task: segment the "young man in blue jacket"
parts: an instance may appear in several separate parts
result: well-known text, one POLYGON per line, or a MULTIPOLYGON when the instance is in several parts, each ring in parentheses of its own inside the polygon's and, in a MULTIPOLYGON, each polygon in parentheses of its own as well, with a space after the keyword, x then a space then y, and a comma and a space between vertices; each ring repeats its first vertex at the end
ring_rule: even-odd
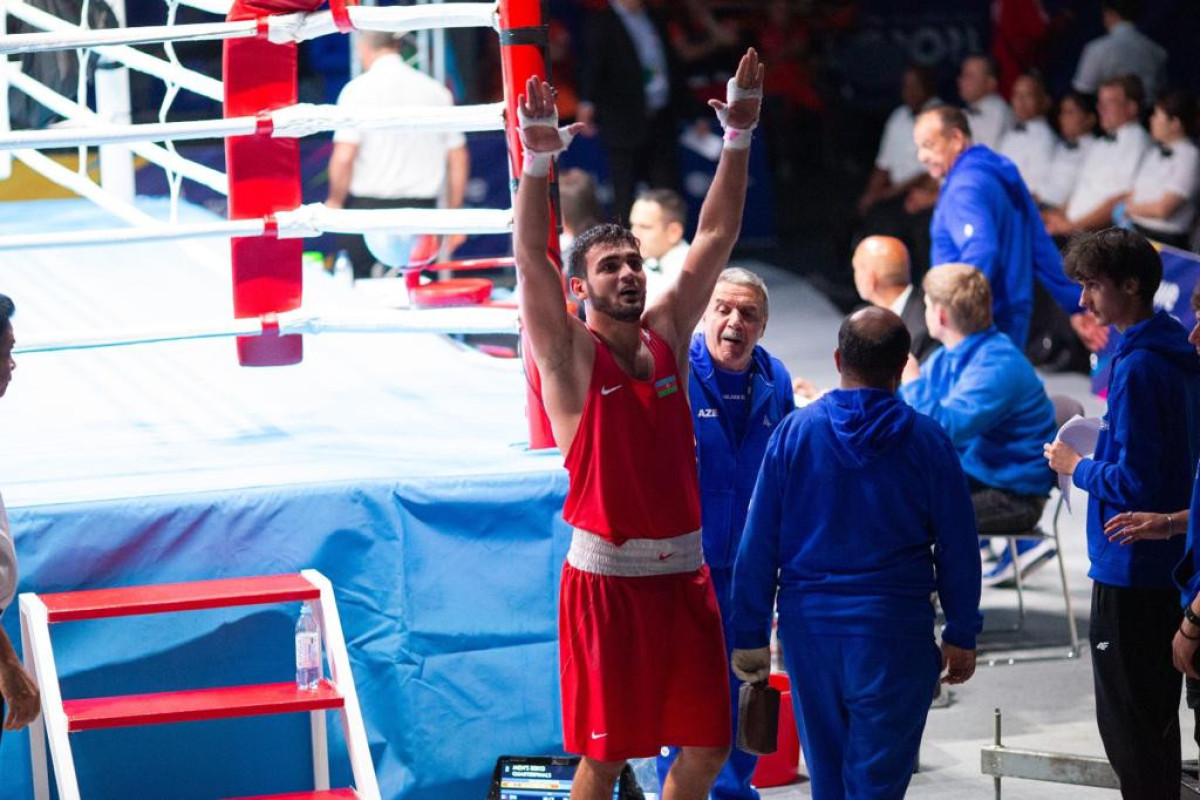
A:
POLYGON ((1113 325, 1124 335, 1113 361, 1108 390, 1108 408, 1093 457, 1085 458, 1063 443, 1046 444, 1045 452, 1052 470, 1073 477, 1074 484, 1088 493, 1087 537, 1093 584, 1090 631, 1098 726, 1107 753, 1127 798, 1178 797, 1180 781, 1179 674, 1172 666, 1172 641, 1181 623, 1180 597, 1171 576, 1185 549, 1182 537, 1121 544, 1121 535, 1106 536, 1104 524, 1131 511, 1172 512, 1188 506, 1200 445, 1200 361, 1180 323, 1164 311, 1155 312, 1152 302, 1162 278, 1162 262, 1152 245, 1138 233, 1114 228, 1073 239, 1064 259, 1069 276, 1083 285, 1080 302, 1102 325, 1113 325))
POLYGON ((1076 289, 1064 274, 1059 253, 1045 228, 1034 200, 1012 161, 972 141, 970 125, 963 111, 951 106, 940 106, 920 114, 913 130, 919 158, 933 178, 943 182, 930 227, 932 264, 967 263, 979 269, 991 283, 996 327, 1023 349, 1028 338, 1033 308, 1033 284, 1035 277, 1070 315, 1072 326, 1090 350, 1103 346, 1105 333, 1079 312, 1076 289))
POLYGON ((745 681, 763 680, 770 670, 769 638, 774 609, 778 606, 778 628, 789 673, 797 677, 791 689, 814 798, 900 798, 911 777, 927 715, 942 669, 945 683, 962 683, 975 672, 975 637, 979 630, 980 566, 973 511, 966 480, 952 443, 937 423, 914 410, 895 395, 911 341, 901 319, 888 309, 867 308, 849 316, 840 329, 835 361, 841 376, 840 388, 788 416, 769 441, 734 568, 733 669, 745 681), (933 638, 934 610, 929 597, 936 590, 946 617, 940 654, 933 638))
MULTIPOLYGON (((913 408, 937 421, 948 434, 957 451, 970 484, 977 525, 980 534, 1028 531, 1038 523, 1054 478, 1045 463, 1042 448, 1055 434, 1054 410, 1040 378, 1017 345, 993 324, 992 298, 987 279, 978 269, 961 263, 936 266, 924 278, 926 324, 932 337, 944 344, 919 369, 912 359, 906 368, 900 394, 913 408)), ((985 582, 994 585, 1013 580, 1017 568, 1025 573, 1055 554, 1054 548, 1045 542, 1021 541, 1015 565, 1007 548, 995 568, 985 575, 985 582)))
MULTIPOLYGON (((733 564, 742 535, 750 500, 769 437, 795 407, 791 378, 784 365, 758 344, 766 329, 769 313, 769 298, 766 285, 758 275, 739 267, 722 271, 702 322, 703 331, 694 334, 689 353, 691 367, 689 393, 696 435, 701 507, 703 549, 724 623, 727 649, 732 647, 731 612, 730 604, 733 564)), ((750 783, 758 758, 734 748, 710 792, 712 800, 756 800, 760 796, 750 783)), ((677 753, 672 749, 657 761, 661 783, 677 753)), ((731 672, 733 725, 736 732, 738 679, 731 672)))

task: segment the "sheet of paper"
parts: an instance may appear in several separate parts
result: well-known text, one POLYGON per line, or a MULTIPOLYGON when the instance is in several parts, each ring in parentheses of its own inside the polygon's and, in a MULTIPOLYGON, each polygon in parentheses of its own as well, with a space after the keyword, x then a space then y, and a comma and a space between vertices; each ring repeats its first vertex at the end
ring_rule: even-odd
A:
MULTIPOLYGON (((1094 454, 1099 434, 1103 426, 1102 420, 1097 417, 1083 417, 1076 415, 1063 424, 1057 433, 1055 441, 1065 443, 1081 455, 1088 458, 1094 454)), ((1070 491, 1072 484, 1072 476, 1059 474, 1058 479, 1059 488, 1063 495, 1069 512, 1071 511, 1070 491)))

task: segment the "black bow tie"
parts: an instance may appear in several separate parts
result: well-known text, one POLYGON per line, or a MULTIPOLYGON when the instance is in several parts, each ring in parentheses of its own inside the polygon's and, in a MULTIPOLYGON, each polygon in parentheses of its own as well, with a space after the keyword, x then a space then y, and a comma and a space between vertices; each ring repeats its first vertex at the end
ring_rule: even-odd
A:
POLYGON ((1078 149, 1080 145, 1078 141, 1063 141, 1063 146, 1069 151, 1073 151, 1078 149))
POLYGON ((1102 132, 1097 135, 1098 139, 1110 142, 1115 142, 1117 137, 1115 133, 1102 132))
POLYGON ((974 116, 980 116, 983 112, 979 108, 972 106, 968 106, 964 109, 967 114, 974 116))
POLYGON ((1013 130, 1017 132, 1026 132, 1027 128, 1026 123, 1022 122, 1016 122, 1013 126, 1013 130))
POLYGON ((1161 154, 1164 158, 1170 158, 1173 154, 1173 149, 1163 144, 1159 144, 1158 149, 1161 154))

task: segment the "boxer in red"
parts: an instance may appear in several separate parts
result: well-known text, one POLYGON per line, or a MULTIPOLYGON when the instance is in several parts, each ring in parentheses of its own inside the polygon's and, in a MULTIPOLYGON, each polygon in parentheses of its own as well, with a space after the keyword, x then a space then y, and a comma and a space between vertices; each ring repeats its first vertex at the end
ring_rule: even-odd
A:
POLYGON ((549 228, 546 179, 552 156, 564 150, 579 126, 558 129, 553 88, 531 78, 518 106, 526 158, 515 204, 515 242, 521 316, 541 379, 541 395, 571 479, 563 517, 575 528, 560 587, 560 655, 565 747, 583 756, 572 790, 571 799, 609 800, 626 758, 655 756, 665 744, 683 748, 664 785, 664 800, 704 800, 731 746, 729 684, 719 612, 702 551, 694 437, 687 399, 688 344, 738 237, 748 180, 749 146, 759 115, 764 71, 753 48, 744 55, 727 89, 727 102, 710 101, 724 129, 724 150, 700 214, 698 229, 678 280, 646 309, 644 277, 637 239, 620 225, 597 225, 574 240, 569 267, 570 289, 586 306, 587 325, 566 312, 560 276, 545 252, 549 228))

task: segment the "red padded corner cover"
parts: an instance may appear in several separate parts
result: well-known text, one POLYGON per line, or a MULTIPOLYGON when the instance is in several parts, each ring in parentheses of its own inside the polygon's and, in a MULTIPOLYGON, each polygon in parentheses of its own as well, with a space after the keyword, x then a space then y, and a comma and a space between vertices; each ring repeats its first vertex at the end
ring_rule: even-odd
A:
MULTIPOLYGON (((226 139, 226 161, 230 187, 229 214, 231 219, 257 218, 301 205, 299 146, 296 139, 274 139, 267 135, 257 134, 226 139)), ((236 238, 231 243, 235 317, 242 318, 295 309, 300 306, 302 293, 301 256, 303 245, 301 239, 281 240, 271 237, 236 238)), ((297 50, 295 44, 274 45, 264 38, 227 40, 224 44, 223 69, 226 117, 245 116, 293 104, 297 101, 297 50)), ((240 363, 250 366, 298 363, 302 356, 302 336, 278 337, 256 341, 240 337, 238 345, 240 363)), ((228 17, 230 21, 252 19, 273 14, 316 11, 320 0, 235 0, 228 17)))

